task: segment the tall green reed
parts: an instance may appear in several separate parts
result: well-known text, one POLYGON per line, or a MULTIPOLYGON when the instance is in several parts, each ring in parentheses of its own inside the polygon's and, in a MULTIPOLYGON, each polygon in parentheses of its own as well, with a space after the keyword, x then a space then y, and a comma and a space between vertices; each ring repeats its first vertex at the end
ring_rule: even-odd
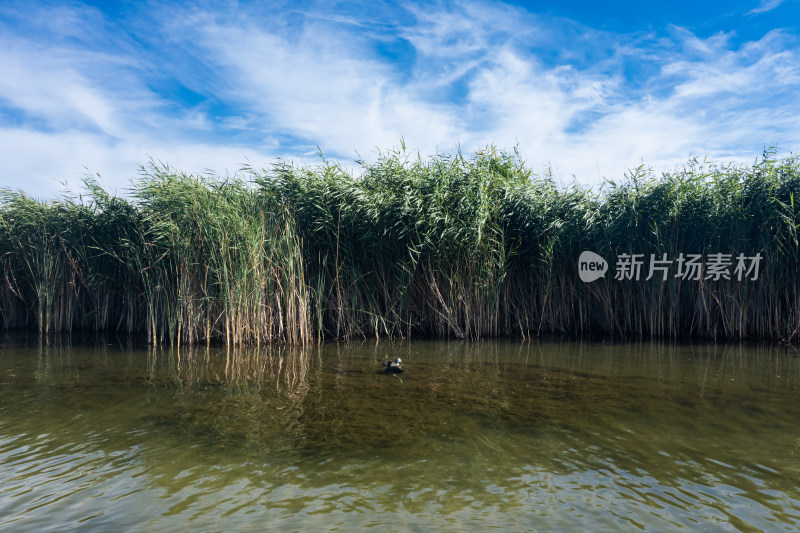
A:
POLYGON ((795 199, 800 191, 800 169, 797 158, 776 159, 769 154, 751 166, 716 165, 692 159, 681 169, 658 176, 643 166, 595 191, 576 185, 560 187, 550 175, 533 175, 516 154, 488 148, 467 159, 459 152, 422 159, 397 150, 383 153, 357 177, 329 162, 300 167, 281 162, 266 170, 243 169, 238 176, 189 175, 153 162, 143 169, 126 198, 111 196, 94 181, 86 180, 84 194, 44 203, 7 189, 0 198, 0 323, 5 328, 37 328, 43 333, 79 328, 143 333, 151 343, 307 343, 330 339, 429 335, 472 339, 487 336, 531 337, 547 333, 625 335, 797 341, 800 336, 798 277, 798 216, 795 199), (679 254, 762 254, 760 279, 686 280, 674 275, 646 280, 648 256, 677 258, 679 254), (577 259, 582 250, 592 250, 611 262, 606 278, 586 284, 578 278, 577 259), (644 253, 645 265, 639 280, 614 280, 614 260, 624 253, 644 253))

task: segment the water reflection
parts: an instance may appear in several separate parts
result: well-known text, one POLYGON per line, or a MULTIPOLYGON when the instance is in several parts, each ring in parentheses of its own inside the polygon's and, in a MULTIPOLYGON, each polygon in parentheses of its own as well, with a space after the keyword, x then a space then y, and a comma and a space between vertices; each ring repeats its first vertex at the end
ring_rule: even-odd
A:
POLYGON ((793 350, 764 346, 675 345, 652 343, 442 343, 438 342, 335 344, 312 348, 143 350, 115 340, 86 344, 56 338, 40 343, 5 340, 0 352, 0 524, 30 530, 46 525, 167 529, 193 522, 206 528, 240 528, 257 518, 284 528, 382 525, 454 528, 474 524, 511 528, 615 529, 646 526, 658 529, 717 527, 774 529, 795 527, 800 517, 798 490, 800 359, 793 350), (407 371, 400 376, 382 374, 380 362, 400 356, 407 371))

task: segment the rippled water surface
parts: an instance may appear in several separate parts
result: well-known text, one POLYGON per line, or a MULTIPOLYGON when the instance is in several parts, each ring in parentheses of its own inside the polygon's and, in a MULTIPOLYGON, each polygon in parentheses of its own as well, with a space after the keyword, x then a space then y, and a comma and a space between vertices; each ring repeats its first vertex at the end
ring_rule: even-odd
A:
POLYGON ((45 342, 5 338, 0 347, 0 529, 32 531, 69 529, 129 531, 210 530, 243 531, 322 529, 347 531, 371 525, 377 531, 438 528, 449 531, 501 528, 505 530, 675 530, 796 530, 800 525, 800 358, 794 350, 770 346, 668 345, 653 343, 471 343, 422 342, 332 345, 312 349, 182 350, 147 351, 110 341, 85 345, 59 338, 45 342), (403 376, 383 375, 379 362, 399 356, 403 358, 403 376))

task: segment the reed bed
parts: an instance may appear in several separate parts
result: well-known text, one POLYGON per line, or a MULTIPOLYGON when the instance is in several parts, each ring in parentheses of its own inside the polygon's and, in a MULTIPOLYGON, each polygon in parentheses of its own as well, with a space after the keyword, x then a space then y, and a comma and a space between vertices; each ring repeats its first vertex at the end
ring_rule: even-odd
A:
POLYGON ((384 152, 357 177, 326 161, 312 167, 280 163, 262 171, 246 167, 234 178, 186 174, 162 164, 144 167, 125 197, 112 196, 89 178, 82 193, 44 203, 12 189, 0 191, 0 326, 6 329, 34 328, 43 334, 80 329, 144 334, 152 344, 189 344, 314 343, 329 339, 430 336, 474 339, 493 336, 533 337, 544 334, 679 337, 800 341, 798 246, 800 163, 796 157, 777 159, 768 153, 751 166, 718 165, 692 160, 681 169, 657 176, 643 166, 595 191, 576 185, 560 187, 550 175, 534 175, 516 155, 489 148, 468 158, 459 153, 416 159, 401 151, 384 152), (733 262, 727 277, 708 276, 704 269, 697 280, 675 275, 679 255, 698 254, 707 265, 714 254, 728 254, 733 262), (606 277, 585 284, 578 276, 578 256, 588 249, 609 261, 606 277), (640 279, 614 279, 617 258, 637 252, 645 258, 640 279), (758 280, 735 275, 738 254, 761 257, 758 280), (669 258, 670 271, 646 281, 649 256, 669 258))

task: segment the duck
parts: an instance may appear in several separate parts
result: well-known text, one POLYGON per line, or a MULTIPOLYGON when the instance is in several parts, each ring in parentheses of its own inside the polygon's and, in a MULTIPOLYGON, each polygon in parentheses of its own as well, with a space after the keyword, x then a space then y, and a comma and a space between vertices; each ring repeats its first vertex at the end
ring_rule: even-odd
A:
POLYGON ((401 367, 402 360, 398 358, 394 361, 387 361, 381 364, 386 367, 384 371, 386 373, 401 373, 404 371, 401 367))

